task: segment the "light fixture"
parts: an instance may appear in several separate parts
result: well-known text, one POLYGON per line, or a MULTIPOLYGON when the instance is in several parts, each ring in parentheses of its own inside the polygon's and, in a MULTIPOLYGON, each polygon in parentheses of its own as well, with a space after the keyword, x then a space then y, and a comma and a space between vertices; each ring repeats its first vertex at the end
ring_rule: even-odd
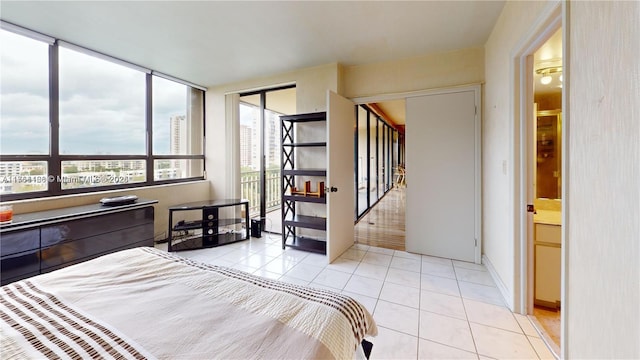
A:
MULTIPOLYGON (((540 80, 541 84, 546 85, 550 84, 552 81, 552 77, 551 75, 556 73, 560 73, 562 72, 562 67, 560 66, 549 66, 551 67, 546 67, 537 69, 536 68, 535 73, 542 76, 540 80)), ((562 81, 562 75, 560 74, 560 78, 559 76, 560 81, 562 81)))

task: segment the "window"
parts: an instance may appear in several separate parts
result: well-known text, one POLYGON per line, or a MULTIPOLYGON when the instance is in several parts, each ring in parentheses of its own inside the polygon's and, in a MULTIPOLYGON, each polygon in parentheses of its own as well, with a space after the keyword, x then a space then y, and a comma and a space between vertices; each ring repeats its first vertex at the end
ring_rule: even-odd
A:
POLYGON ((60 155, 146 155, 145 110, 146 73, 136 70, 63 47, 59 47, 59 143, 60 155))
POLYGON ((4 49, 0 54, 1 93, 0 144, 0 192, 3 201, 65 194, 114 189, 204 178, 204 91, 198 87, 164 75, 156 76, 150 71, 114 58, 53 39, 1 21, 0 40, 4 49))
POLYGON ((153 75, 153 91, 152 95, 153 111, 153 153, 157 159, 154 163, 154 180, 182 179, 203 175, 204 157, 198 156, 203 154, 203 98, 204 92, 200 90, 153 75), (184 159, 185 155, 196 156, 196 158, 184 159))
POLYGON ((2 157, 0 164, 0 194, 11 193, 28 193, 46 191, 48 187, 47 179, 48 171, 47 162, 38 160, 46 159, 50 153, 49 128, 49 44, 2 29, 0 33, 0 41, 2 48, 0 55, 0 153, 2 157))

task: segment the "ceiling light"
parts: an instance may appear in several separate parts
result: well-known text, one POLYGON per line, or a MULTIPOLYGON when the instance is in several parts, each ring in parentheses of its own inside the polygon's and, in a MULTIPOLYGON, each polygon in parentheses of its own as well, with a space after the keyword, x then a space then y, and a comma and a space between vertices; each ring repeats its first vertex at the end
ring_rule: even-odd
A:
POLYGON ((563 77, 561 73, 559 76, 560 83, 561 82, 563 81, 563 77))
MULTIPOLYGON (((543 85, 547 85, 551 83, 553 79, 552 78, 552 74, 559 73, 563 72, 562 71, 562 67, 560 66, 550 66, 552 67, 548 67, 540 68, 535 70, 535 74, 542 75, 540 81, 543 85)), ((560 77, 559 78, 561 82, 562 80, 561 75, 560 73, 560 77)))

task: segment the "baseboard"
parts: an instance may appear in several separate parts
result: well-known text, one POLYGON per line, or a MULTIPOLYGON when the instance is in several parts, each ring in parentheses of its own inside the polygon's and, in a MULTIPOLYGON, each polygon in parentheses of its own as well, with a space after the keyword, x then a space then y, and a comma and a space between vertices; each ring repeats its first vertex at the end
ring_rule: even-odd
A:
POLYGON ((482 254, 482 262, 486 267, 495 283, 503 298, 508 308, 512 311, 514 310, 513 295, 511 291, 507 288, 498 274, 495 269, 491 262, 485 254, 482 254))

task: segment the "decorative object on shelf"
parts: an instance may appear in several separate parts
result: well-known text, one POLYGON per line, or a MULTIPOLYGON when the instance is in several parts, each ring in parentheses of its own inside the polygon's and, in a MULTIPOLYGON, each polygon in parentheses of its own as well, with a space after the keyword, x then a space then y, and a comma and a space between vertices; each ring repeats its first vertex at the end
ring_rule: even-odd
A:
POLYGON ((1 205, 0 208, 0 224, 2 224, 11 223, 13 219, 13 209, 12 205, 1 205))
POLYGON ((325 196, 325 192, 324 181, 319 181, 318 184, 317 191, 312 193, 311 188, 311 181, 305 181, 305 185, 303 190, 299 190, 294 186, 290 187, 290 194, 293 195, 311 196, 321 198, 325 196))
POLYGON ((102 198, 100 201, 101 204, 105 206, 117 206, 131 204, 136 202, 138 198, 136 195, 122 195, 124 196, 108 197, 102 198))

